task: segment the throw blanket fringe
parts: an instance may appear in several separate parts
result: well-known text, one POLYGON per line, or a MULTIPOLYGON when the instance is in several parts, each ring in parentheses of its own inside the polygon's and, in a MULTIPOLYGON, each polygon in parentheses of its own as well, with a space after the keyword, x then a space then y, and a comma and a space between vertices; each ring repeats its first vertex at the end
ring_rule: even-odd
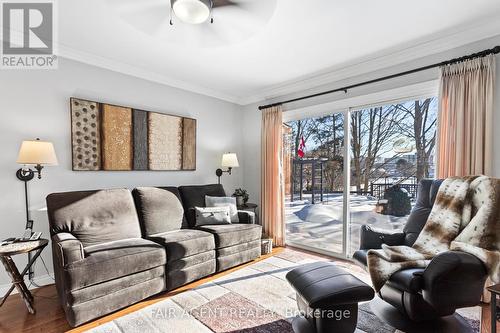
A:
POLYGON ((493 282, 500 283, 500 180, 483 176, 472 176, 457 178, 447 178, 440 187, 434 204, 425 226, 412 247, 406 246, 392 246, 382 245, 382 249, 368 251, 368 268, 374 288, 378 292, 390 277, 394 273, 402 269, 411 268, 426 267, 433 257, 443 252, 453 250, 462 251, 474 255, 484 263, 493 282))

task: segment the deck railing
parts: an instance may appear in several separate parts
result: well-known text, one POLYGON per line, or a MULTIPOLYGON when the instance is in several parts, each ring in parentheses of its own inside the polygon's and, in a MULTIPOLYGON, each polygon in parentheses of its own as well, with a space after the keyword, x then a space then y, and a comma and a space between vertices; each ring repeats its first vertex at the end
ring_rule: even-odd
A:
MULTIPOLYGON (((384 196, 386 190, 396 184, 391 183, 371 183, 370 186, 370 191, 372 196, 377 198, 378 199, 382 199, 384 196)), ((418 184, 416 183, 409 183, 411 184, 403 183, 399 183, 401 184, 397 184, 399 186, 407 191, 410 197, 410 198, 415 199, 417 195, 418 184)))

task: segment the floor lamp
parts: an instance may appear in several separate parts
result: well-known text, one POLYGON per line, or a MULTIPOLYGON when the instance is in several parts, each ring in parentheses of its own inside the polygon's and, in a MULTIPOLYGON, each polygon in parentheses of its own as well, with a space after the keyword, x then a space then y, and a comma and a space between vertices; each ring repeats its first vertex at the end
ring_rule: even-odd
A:
MULTIPOLYGON (((17 163, 24 166, 16 171, 16 177, 20 180, 24 182, 26 219, 25 234, 29 229, 29 234, 31 235, 33 228, 33 221, 30 217, 29 206, 28 182, 35 178, 35 171, 39 179, 41 179, 43 166, 53 166, 58 164, 58 162, 52 142, 39 141, 38 137, 35 141, 23 141, 19 153, 17 160, 17 163), (34 171, 29 167, 33 165, 34 171)), ((33 271, 30 266, 29 273, 28 272, 31 283, 33 278, 33 271)), ((31 261, 31 253, 28 253, 28 260, 31 261)))

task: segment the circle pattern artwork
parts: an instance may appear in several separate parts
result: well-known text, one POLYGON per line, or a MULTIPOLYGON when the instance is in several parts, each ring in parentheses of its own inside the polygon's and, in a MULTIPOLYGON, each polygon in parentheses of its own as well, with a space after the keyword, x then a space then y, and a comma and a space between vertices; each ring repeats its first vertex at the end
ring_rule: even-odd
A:
POLYGON ((95 171, 101 169, 100 153, 99 120, 99 113, 97 103, 78 99, 71 99, 72 121, 72 133, 73 155, 73 170, 84 171, 95 171))

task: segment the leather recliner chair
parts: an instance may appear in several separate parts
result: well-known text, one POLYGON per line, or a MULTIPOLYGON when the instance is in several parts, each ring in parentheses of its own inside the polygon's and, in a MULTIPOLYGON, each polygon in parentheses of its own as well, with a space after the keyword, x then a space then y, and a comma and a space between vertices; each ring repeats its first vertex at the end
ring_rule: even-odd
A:
MULTIPOLYGON (((473 255, 456 251, 448 251, 435 256, 426 268, 413 268, 401 270, 393 274, 389 280, 382 288, 379 293, 380 298, 395 307, 402 313, 414 321, 430 320, 451 315, 459 308, 479 305, 487 274, 486 269, 481 261, 473 255)), ((367 253, 369 249, 380 249, 382 244, 412 246, 425 224, 432 208, 440 185, 443 180, 425 180, 420 181, 416 202, 402 233, 388 233, 376 232, 366 225, 362 226, 360 237, 360 249, 353 254, 353 258, 364 267, 367 268, 367 253)))

